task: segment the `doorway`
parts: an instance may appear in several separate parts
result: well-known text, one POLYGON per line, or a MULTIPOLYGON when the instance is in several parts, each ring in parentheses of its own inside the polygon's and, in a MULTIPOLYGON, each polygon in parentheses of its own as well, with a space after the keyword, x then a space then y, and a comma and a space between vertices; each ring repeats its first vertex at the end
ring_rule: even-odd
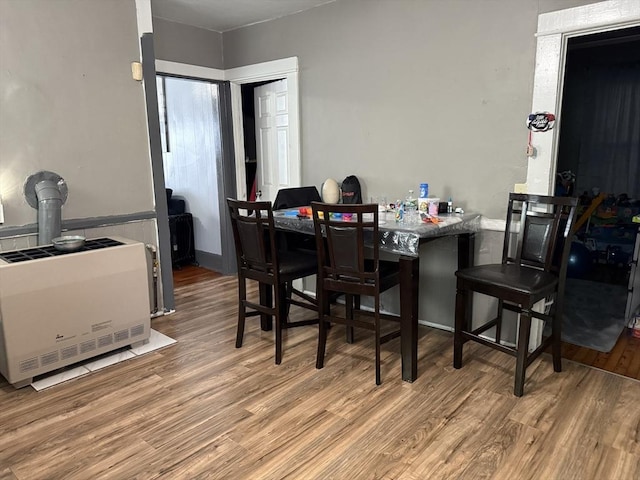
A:
POLYGON ((639 291, 633 291, 635 269, 631 267, 639 226, 631 221, 640 212, 640 86, 640 26, 568 39, 561 116, 562 122, 558 144, 556 193, 580 197, 578 228, 572 244, 566 285, 563 336, 565 342, 609 354, 613 351, 621 335, 627 334, 626 326, 638 302, 639 291))
POLYGON ((287 96, 287 78, 241 85, 246 181, 248 200, 273 201, 279 189, 295 186, 291 183, 289 155, 289 140, 290 134, 287 96))
MULTIPOLYGON (((635 0, 610 0, 580 7, 540 14, 538 20, 536 61, 533 92, 532 111, 560 112, 563 94, 563 81, 568 44, 571 39, 640 26, 640 10, 635 0)), ((532 141, 536 155, 530 160, 527 171, 527 189, 528 193, 553 194, 555 187, 556 172, 563 172, 558 167, 559 133, 563 128, 563 119, 560 114, 556 129, 545 133, 534 133, 532 141)), ((640 355, 633 355, 640 352, 640 340, 627 336, 620 337, 629 341, 626 345, 617 344, 609 354, 586 348, 565 344, 562 349, 564 357, 636 378, 640 378, 640 355)), ((640 286, 635 287, 640 291, 640 286)))
MULTIPOLYGON (((286 78, 288 83, 287 102, 289 109, 289 161, 292 168, 291 178, 299 185, 300 179, 300 153, 298 97, 298 62, 296 56, 272 61, 225 70, 221 70, 162 60, 155 60, 154 79, 156 74, 202 81, 212 81, 220 86, 220 110, 222 134, 223 164, 218 173, 222 175, 218 179, 218 206, 220 210, 220 227, 222 254, 222 274, 233 274, 236 268, 231 227, 225 204, 227 196, 246 200, 247 195, 243 130, 241 85, 269 81, 286 78)), ((166 296, 172 295, 172 277, 167 254, 162 254, 163 290, 166 296)), ((152 82, 148 89, 157 100, 155 82, 152 82)), ((165 217, 159 212, 157 221, 162 222, 165 217)), ((154 163, 154 171, 162 170, 162 166, 158 167, 154 163)), ((161 185, 165 188, 163 175, 161 185)))
MULTIPOLYGON (((245 150, 245 146, 243 110, 243 95, 242 90, 245 85, 266 85, 273 82, 278 83, 285 79, 286 91, 278 97, 278 104, 274 107, 277 111, 284 104, 286 109, 287 127, 286 139, 281 135, 279 130, 274 142, 281 142, 285 145, 281 150, 286 156, 286 162, 278 161, 277 165, 286 165, 286 181, 282 186, 296 187, 301 185, 300 134, 298 81, 298 63, 297 56, 283 59, 231 69, 224 71, 224 78, 230 81, 231 87, 231 98, 233 122, 237 198, 243 200, 249 199, 251 186, 247 187, 247 156, 245 150)), ((256 139, 259 145, 260 141, 256 139)))
POLYGON ((167 196, 171 243, 172 267, 178 268, 190 263, 196 263, 214 271, 223 271, 222 258, 221 214, 218 203, 222 166, 222 142, 221 85, 216 82, 158 75, 157 85, 163 166, 167 196))

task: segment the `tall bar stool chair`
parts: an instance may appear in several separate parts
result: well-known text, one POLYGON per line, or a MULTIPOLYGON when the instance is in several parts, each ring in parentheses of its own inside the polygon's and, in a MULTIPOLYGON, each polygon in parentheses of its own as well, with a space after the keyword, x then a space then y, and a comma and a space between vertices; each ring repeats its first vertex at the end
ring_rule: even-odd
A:
POLYGON ((242 347, 246 316, 269 315, 275 319, 275 363, 280 365, 282 358, 282 330, 286 328, 317 323, 317 318, 292 322, 287 321, 289 304, 294 304, 317 312, 317 306, 314 300, 304 294, 302 301, 286 297, 286 284, 296 279, 312 275, 317 273, 317 260, 315 256, 291 252, 282 253, 279 249, 274 223, 271 202, 253 202, 241 201, 228 198, 227 202, 230 214, 235 244, 238 274, 238 287, 239 303, 236 348, 242 347), (248 300, 246 294, 246 279, 254 280, 273 291, 273 304, 265 305, 248 300))
POLYGON ((400 316, 380 313, 380 293, 400 283, 398 263, 379 260, 378 226, 378 206, 374 204, 360 204, 338 205, 313 202, 312 207, 318 258, 317 292, 319 315, 319 335, 316 368, 321 369, 324 365, 328 326, 332 323, 345 325, 348 329, 354 327, 373 331, 375 336, 375 363, 376 385, 381 384, 380 365, 380 345, 401 335, 398 329, 381 336, 381 319, 400 321, 400 316), (334 314, 330 313, 330 299, 337 293, 345 294, 345 303, 344 316, 340 316, 335 312, 339 307, 334 308, 334 314), (360 296, 371 296, 374 301, 374 312, 361 310, 358 303, 353 308, 353 300, 360 296), (370 246, 371 254, 365 256, 365 243, 370 246), (344 219, 350 215, 350 220, 344 219))
POLYGON ((471 267, 456 271, 457 283, 454 340, 454 368, 461 368, 464 342, 472 340, 516 357, 514 396, 523 396, 526 369, 548 346, 552 346, 553 367, 556 372, 561 372, 561 328, 566 272, 571 240, 571 231, 577 203, 577 198, 519 194, 511 193, 509 197, 506 226, 501 263, 471 267), (472 328, 470 302, 473 291, 498 299, 497 316, 479 327, 472 328), (518 320, 518 336, 515 348, 500 343, 504 310, 516 312, 518 320), (529 352, 529 345, 532 317, 551 324, 551 332, 533 352, 529 352), (480 334, 495 326, 495 336, 494 341, 480 334), (534 304, 546 299, 544 312, 534 311, 534 304))
MULTIPOLYGON (((321 201, 320 194, 315 186, 304 186, 300 187, 295 187, 279 189, 273 202, 273 210, 289 209, 299 207, 309 207, 313 201, 321 201)), ((282 250, 288 252, 293 251, 304 254, 313 255, 315 260, 315 241, 313 236, 304 233, 294 232, 277 232, 279 244, 282 250)), ((287 293, 287 297, 291 298, 293 294, 300 296, 303 293, 293 287, 292 282, 287 282, 286 287, 287 293)))

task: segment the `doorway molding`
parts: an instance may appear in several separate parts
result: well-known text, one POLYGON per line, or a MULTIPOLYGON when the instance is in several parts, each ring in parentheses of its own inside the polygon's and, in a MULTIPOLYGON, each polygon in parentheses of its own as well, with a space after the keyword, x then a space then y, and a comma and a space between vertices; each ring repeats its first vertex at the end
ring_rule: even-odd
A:
POLYGON ((536 153, 535 157, 530 157, 527 172, 527 192, 552 196, 554 190, 559 132, 561 125, 561 113, 563 82, 566 59, 567 43, 570 38, 626 28, 640 25, 640 2, 636 0, 610 0, 583 6, 538 15, 536 59, 534 77, 532 112, 547 111, 557 114, 556 128, 548 132, 532 132, 532 140, 536 153))
POLYGON ((229 82, 231 93, 231 109, 235 166, 236 198, 243 200, 248 199, 245 177, 245 158, 241 85, 272 80, 287 79, 288 88, 287 99, 289 107, 289 160, 291 164, 291 186, 301 185, 300 130, 298 68, 298 57, 293 57, 286 58, 223 70, 175 62, 160 60, 156 60, 156 72, 164 74, 173 75, 197 79, 203 79, 229 82))
POLYGON ((272 80, 287 79, 287 102, 289 110, 289 138, 290 186, 301 186, 300 129, 298 69, 298 57, 289 57, 287 58, 234 68, 225 70, 225 79, 230 82, 231 88, 232 119, 233 123, 235 160, 236 168, 236 194, 238 199, 244 200, 248 199, 246 184, 244 139, 243 132, 242 98, 241 85, 272 80))

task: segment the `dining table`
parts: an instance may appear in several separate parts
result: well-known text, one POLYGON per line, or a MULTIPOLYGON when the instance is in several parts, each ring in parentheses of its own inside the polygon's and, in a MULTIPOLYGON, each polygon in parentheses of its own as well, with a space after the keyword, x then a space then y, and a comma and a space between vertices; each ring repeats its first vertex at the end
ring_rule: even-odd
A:
MULTIPOLYGON (((395 211, 379 212, 379 231, 378 240, 380 252, 386 252, 388 258, 399 261, 400 285, 400 314, 402 379, 410 383, 418 378, 418 325, 420 266, 420 246, 447 236, 457 236, 457 269, 473 266, 475 245, 475 235, 480 229, 480 214, 471 212, 439 214, 436 218, 437 222, 421 220, 417 222, 397 221, 395 211)), ((315 235, 313 221, 310 215, 300 214, 300 208, 273 211, 276 230, 315 235)), ((365 239, 365 244, 375 241, 365 239)))

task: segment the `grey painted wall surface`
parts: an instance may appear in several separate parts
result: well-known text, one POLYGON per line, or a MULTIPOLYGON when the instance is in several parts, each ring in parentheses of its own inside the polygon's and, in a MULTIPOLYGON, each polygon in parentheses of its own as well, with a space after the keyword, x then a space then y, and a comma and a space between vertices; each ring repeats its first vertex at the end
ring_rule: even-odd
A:
POLYGON ((153 20, 154 36, 154 46, 157 59, 177 62, 213 68, 223 69, 223 55, 222 34, 217 32, 169 21, 155 16, 153 20))
POLYGON ((410 188, 417 191, 419 182, 429 182, 431 194, 445 199, 452 195, 454 203, 492 218, 504 218, 508 194, 516 183, 526 182, 527 160, 524 154, 527 140, 525 119, 531 108, 538 13, 594 2, 590 1, 472 0, 341 0, 299 14, 223 33, 225 69, 292 56, 299 57, 300 75, 302 183, 319 186, 328 176, 339 181, 354 173, 362 180, 365 197, 384 193, 390 198, 404 197, 410 188))
POLYGON ((25 202, 22 191, 26 177, 40 170, 52 170, 64 177, 69 187, 68 199, 63 208, 63 220, 124 214, 154 210, 143 90, 141 83, 132 80, 130 62, 140 60, 134 0, 105 1, 99 0, 59 0, 53 1, 21 0, 1 0, 0 9, 0 186, 5 212, 5 226, 32 224, 37 220, 36 211, 25 202))

